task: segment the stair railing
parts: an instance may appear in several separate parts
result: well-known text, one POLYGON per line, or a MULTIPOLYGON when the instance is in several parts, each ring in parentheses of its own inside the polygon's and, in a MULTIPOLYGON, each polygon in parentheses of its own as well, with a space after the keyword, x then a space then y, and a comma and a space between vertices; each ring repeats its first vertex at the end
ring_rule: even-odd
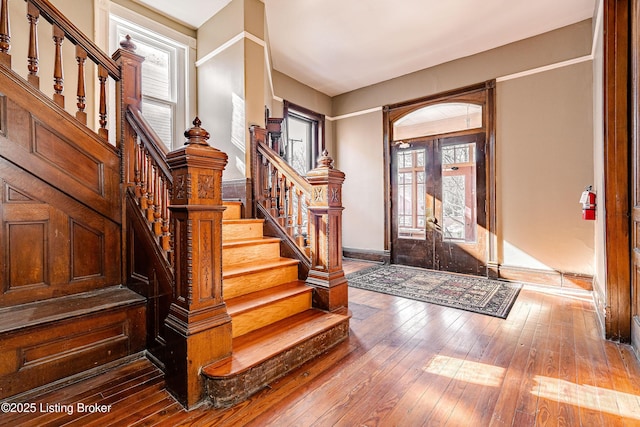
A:
POLYGON ((254 160, 254 201, 257 215, 273 223, 281 232, 278 237, 284 238, 290 248, 304 265, 307 272, 311 264, 311 252, 309 236, 308 208, 312 191, 312 187, 306 179, 300 175, 268 145, 266 130, 257 126, 251 126, 252 153, 255 153, 254 160))
MULTIPOLYGON (((52 33, 53 49, 44 49, 48 52, 53 51, 53 102, 63 109, 65 108, 64 81, 64 70, 62 54, 62 46, 66 38, 74 45, 76 49, 77 74, 76 103, 77 109, 75 116, 80 123, 87 126, 87 115, 85 111, 87 104, 86 75, 86 59, 91 60, 97 67, 99 93, 98 114, 97 118, 98 126, 97 133, 106 140, 108 139, 107 120, 108 113, 107 104, 107 90, 109 77, 117 83, 121 78, 120 69, 114 60, 107 55, 91 40, 86 36, 47 0, 27 0, 27 16, 29 31, 29 37, 27 57, 28 71, 27 80, 34 89, 40 89, 40 58, 38 42, 38 24, 40 16, 52 25, 52 33)), ((7 0, 0 0, 0 63, 11 70, 11 36, 10 31, 11 25, 7 0)))
POLYGON ((347 283, 342 266, 342 185, 345 177, 343 173, 333 167, 333 160, 326 151, 318 160, 318 166, 309 172, 306 177, 300 176, 268 143, 268 130, 256 126, 251 126, 251 143, 254 210, 257 216, 265 219, 267 229, 283 240, 285 246, 293 256, 301 261, 302 278, 306 279, 306 283, 314 287, 313 306, 335 312, 344 312, 348 308, 347 283))
POLYGON ((166 151, 160 139, 145 119, 140 110, 134 106, 128 106, 125 119, 132 134, 132 149, 126 153, 132 160, 133 168, 133 185, 129 189, 149 227, 151 232, 169 265, 173 268, 175 261, 173 257, 171 233, 171 212, 169 208, 169 198, 172 190, 173 182, 171 172, 166 159, 166 151))

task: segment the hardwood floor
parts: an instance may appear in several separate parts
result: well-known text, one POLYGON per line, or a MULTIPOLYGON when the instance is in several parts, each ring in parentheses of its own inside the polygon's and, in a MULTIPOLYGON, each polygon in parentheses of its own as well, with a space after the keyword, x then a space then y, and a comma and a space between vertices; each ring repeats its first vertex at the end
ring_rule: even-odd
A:
MULTIPOLYGON (((75 405, 81 402, 113 405, 108 413, 0 414, 0 425, 89 425, 300 426, 406 426, 433 425, 462 426, 529 426, 556 425, 579 426, 640 426, 640 368, 630 347, 602 340, 590 294, 526 286, 521 292, 507 320, 350 288, 351 334, 347 341, 278 381, 237 406, 224 410, 201 407, 189 412, 184 411, 162 387, 161 372, 143 359, 96 377, 47 394, 22 397, 20 402, 75 405)), ((370 264, 347 260, 344 271, 351 272, 370 264)))

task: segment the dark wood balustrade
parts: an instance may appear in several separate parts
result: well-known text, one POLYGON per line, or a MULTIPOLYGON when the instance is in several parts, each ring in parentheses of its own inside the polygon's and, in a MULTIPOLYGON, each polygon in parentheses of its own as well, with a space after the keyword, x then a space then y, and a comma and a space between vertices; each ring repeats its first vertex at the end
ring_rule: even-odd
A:
MULTIPOLYGON (((97 66, 99 101, 97 114, 98 134, 108 140, 107 105, 107 81, 109 77, 115 82, 119 82, 121 78, 120 68, 113 59, 107 55, 89 38, 85 35, 48 1, 44 0, 26 0, 26 15, 29 27, 29 34, 28 51, 26 57, 28 72, 27 81, 36 89, 40 89, 40 48, 38 44, 38 23, 41 17, 52 25, 52 35, 53 49, 44 49, 46 53, 53 52, 53 102, 61 108, 65 108, 64 64, 62 54, 62 47, 66 40, 75 45, 76 57, 76 63, 71 66, 77 69, 76 105, 77 109, 75 116, 84 126, 88 124, 85 110, 87 105, 86 70, 86 60, 89 59, 97 66)), ((1 0, 0 5, 0 63, 11 69, 11 36, 10 32, 11 22, 7 0, 1 0)), ((115 85, 111 85, 111 89, 115 90, 115 85)))
POLYGON ((140 110, 135 107, 129 106, 126 113, 126 121, 133 134, 133 150, 125 154, 132 157, 134 186, 129 188, 148 223, 149 227, 168 263, 173 269, 174 263, 171 234, 171 212, 168 205, 169 198, 172 190, 173 182, 171 171, 167 163, 166 154, 163 143, 144 118, 140 110))

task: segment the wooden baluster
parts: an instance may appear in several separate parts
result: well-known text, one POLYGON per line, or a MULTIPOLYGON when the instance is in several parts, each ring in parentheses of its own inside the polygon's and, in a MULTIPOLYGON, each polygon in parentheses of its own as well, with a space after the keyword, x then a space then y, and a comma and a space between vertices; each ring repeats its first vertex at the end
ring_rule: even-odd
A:
POLYGON ((100 123, 99 135, 105 139, 108 139, 108 130, 106 129, 107 123, 107 115, 106 92, 106 81, 108 77, 108 70, 101 65, 98 68, 98 76, 100 88, 99 105, 99 125, 100 123))
POLYGON ((141 144, 141 154, 142 152, 141 161, 141 189, 140 206, 141 210, 146 211, 148 204, 148 183, 147 178, 148 158, 146 151, 141 144))
POLYGON ((64 78, 61 47, 65 36, 63 30, 56 25, 53 25, 53 39, 55 46, 54 71, 54 84, 53 86, 54 90, 53 101, 62 108, 64 108, 64 96, 62 95, 64 78))
POLYGON ((283 175, 281 175, 278 180, 278 221, 283 228, 286 224, 285 211, 286 189, 286 177, 283 175))
POLYGON ((169 215, 169 211, 167 207, 167 203, 170 197, 169 189, 168 188, 166 179, 163 179, 162 182, 163 191, 162 192, 162 225, 161 230, 162 234, 161 239, 161 248, 167 253, 170 249, 170 243, 169 226, 170 220, 169 215))
POLYGON ((287 204, 286 227, 286 231, 289 236, 294 237, 293 216, 294 213, 293 210, 295 191, 295 187, 293 182, 289 182, 287 189, 287 204))
POLYGON ((76 113, 76 117, 82 124, 87 125, 87 115, 85 111, 86 105, 85 80, 85 62, 87 58, 87 52, 80 46, 76 44, 76 57, 78 65, 77 101, 78 110, 76 113))
POLYGON ((296 239, 297 243, 300 248, 305 248, 305 240, 303 234, 303 192, 299 188, 296 192, 297 200, 296 226, 296 239))
POLYGON ((153 227, 154 234, 159 238, 162 234, 162 220, 161 222, 162 214, 161 210, 162 208, 162 202, 161 197, 164 196, 162 189, 162 181, 159 168, 155 168, 156 175, 155 192, 154 198, 153 227))
POLYGON ((270 181, 270 177, 271 171, 270 173, 271 166, 266 157, 263 161, 263 178, 264 182, 262 187, 263 191, 264 207, 268 210, 272 209, 271 208, 271 194, 270 181))
POLYGON ((303 229, 304 243, 304 247, 310 257, 311 251, 311 229, 312 225, 310 224, 311 220, 311 216, 309 213, 309 207, 311 199, 311 194, 307 194, 309 195, 304 195, 303 200, 303 229), (305 227, 305 223, 306 225, 306 230, 305 227))
POLYGON ((270 196, 271 200, 271 216, 275 218, 277 217, 278 210, 277 209, 277 171, 274 165, 270 164, 271 180, 270 186, 271 192, 270 196))
POLYGON ((10 26, 8 4, 7 0, 1 0, 0 5, 0 63, 1 63, 11 69, 11 55, 9 54, 10 48, 10 41, 11 37, 10 32, 10 26))
POLYGON ((40 87, 38 74, 39 70, 39 56, 38 45, 37 28, 40 12, 30 1, 28 7, 27 16, 29 23, 30 30, 29 31, 28 65, 29 74, 28 79, 29 83, 36 88, 40 87))
POLYGON ((146 214, 147 221, 152 224, 154 217, 154 199, 155 185, 155 181, 154 177, 156 172, 156 168, 152 161, 151 157, 149 157, 148 178, 148 200, 146 214))
POLYGON ((258 165, 261 165, 260 170, 260 182, 262 191, 261 198, 261 203, 266 209, 270 209, 269 185, 268 174, 268 170, 269 166, 266 159, 263 157, 258 165))
POLYGON ((136 141, 134 145, 134 151, 135 149, 134 158, 134 189, 136 201, 140 204, 142 195, 141 168, 141 160, 142 152, 139 141, 136 136, 136 141))

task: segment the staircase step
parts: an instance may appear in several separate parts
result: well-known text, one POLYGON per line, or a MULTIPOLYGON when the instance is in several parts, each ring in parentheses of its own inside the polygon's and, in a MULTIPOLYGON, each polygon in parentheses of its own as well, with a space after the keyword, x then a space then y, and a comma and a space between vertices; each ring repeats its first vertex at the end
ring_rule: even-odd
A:
POLYGON ((295 281, 275 287, 234 298, 226 300, 228 313, 232 318, 232 334, 234 338, 304 311, 312 307, 312 288, 306 285, 301 281, 295 281))
POLYGON ((225 299, 229 299, 254 292, 274 287, 284 283, 292 282, 298 279, 298 267, 299 261, 288 258, 278 258, 273 260, 255 261, 235 265, 223 270, 223 291, 225 299))
POLYGON ((230 201, 224 200, 223 204, 226 208, 223 214, 223 220, 232 220, 241 219, 242 215, 242 202, 238 201, 230 201))
POLYGON ((259 238, 263 236, 264 220, 260 219, 235 219, 231 220, 223 220, 222 237, 223 242, 226 241, 242 239, 259 238))
POLYGON ((223 243, 223 269, 239 264, 255 261, 274 259, 280 258, 280 239, 276 238, 262 237, 264 238, 256 238, 227 241, 223 243))
POLYGON ((325 312, 315 309, 310 309, 301 313, 233 339, 233 355, 223 361, 204 367, 202 372, 206 380, 209 396, 215 407, 224 407, 233 405, 245 399, 287 373, 331 348, 347 338, 349 333, 349 316, 325 312))

